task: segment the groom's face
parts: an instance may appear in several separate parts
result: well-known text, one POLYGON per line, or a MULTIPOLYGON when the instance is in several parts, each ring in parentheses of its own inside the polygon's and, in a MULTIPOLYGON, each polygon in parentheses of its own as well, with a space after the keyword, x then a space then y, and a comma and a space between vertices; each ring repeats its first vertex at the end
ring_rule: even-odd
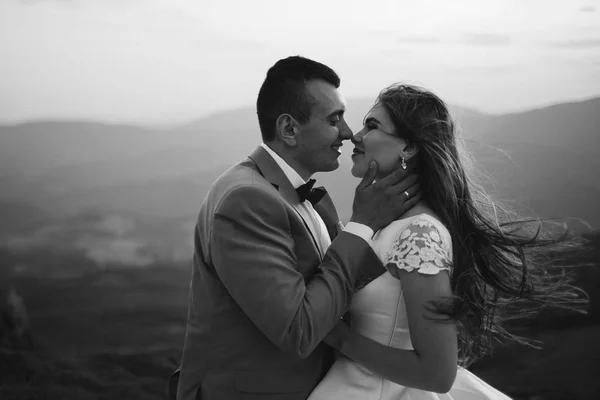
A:
POLYGON ((339 158, 341 151, 342 141, 352 138, 352 132, 344 119, 345 103, 341 95, 334 85, 322 80, 315 80, 307 83, 306 88, 306 93, 312 104, 309 120, 299 127, 298 144, 295 158, 311 173, 333 171, 339 167, 339 158))

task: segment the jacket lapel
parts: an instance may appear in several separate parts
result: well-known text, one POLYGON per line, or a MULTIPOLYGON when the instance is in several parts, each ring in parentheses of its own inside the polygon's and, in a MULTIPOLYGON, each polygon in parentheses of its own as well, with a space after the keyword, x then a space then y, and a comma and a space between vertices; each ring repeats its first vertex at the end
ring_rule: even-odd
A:
MULTIPOLYGON (((339 220, 337 212, 330 196, 326 194, 321 201, 314 206, 315 209, 320 215, 328 229, 332 242, 338 234, 343 230, 343 225, 339 220)), ((381 262, 363 264, 359 268, 355 290, 359 290, 388 271, 381 262)))
POLYGON ((331 240, 333 241, 337 236, 343 228, 339 219, 336 209, 332 200, 329 194, 326 194, 318 203, 314 205, 314 208, 323 220, 326 226, 331 240))
MULTIPOLYGON (((309 216, 305 213, 304 208, 300 207, 300 200, 295 190, 279 166, 271 156, 259 145, 257 148, 249 157, 257 166, 260 174, 266 179, 278 190, 280 194, 295 210, 303 222, 306 232, 312 239, 313 247, 316 255, 322 259, 316 239, 313 235, 307 223, 309 216)), ((324 221, 332 242, 343 229, 333 202, 328 193, 314 207, 324 221)), ((368 265, 362 265, 359 270, 355 291, 362 288, 387 271, 381 262, 368 265)))
POLYGON ((277 163, 260 145, 249 157, 257 166, 261 174, 278 190, 280 195, 291 205, 300 217, 308 234, 312 239, 315 251, 320 258, 324 257, 320 252, 316 239, 311 231, 307 222, 310 217, 303 207, 299 207, 300 200, 296 191, 277 163))

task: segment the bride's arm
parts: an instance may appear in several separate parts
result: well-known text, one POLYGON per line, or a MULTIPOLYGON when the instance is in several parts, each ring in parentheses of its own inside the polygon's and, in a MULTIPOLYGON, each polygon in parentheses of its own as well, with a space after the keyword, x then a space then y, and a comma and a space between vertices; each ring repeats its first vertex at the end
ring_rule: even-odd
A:
MULTIPOLYGON (((379 343, 350 330, 346 325, 338 324, 326 341, 345 355, 368 368, 373 372, 389 380, 408 387, 441 393, 449 391, 455 379, 457 371, 457 337, 455 322, 441 320, 441 316, 434 314, 430 311, 431 303, 451 295, 449 271, 444 268, 434 266, 442 263, 419 261, 410 265, 399 257, 395 257, 388 265, 389 272, 400 280, 405 301, 411 340, 414 350, 395 349, 379 343)), ((438 262, 441 250, 436 248, 436 243, 428 240, 428 249, 433 251, 422 252, 431 261, 431 256, 437 252, 438 262)), ((430 228, 424 230, 417 227, 418 234, 409 236, 408 240, 418 238, 410 244, 410 248, 423 247, 418 237, 430 228)), ((411 256, 399 238, 397 249, 402 257, 407 259, 411 256)))
POLYGON ((449 281, 447 272, 432 276, 400 271, 400 278, 404 294, 408 316, 411 340, 414 350, 397 349, 384 345, 350 330, 346 323, 340 322, 325 341, 350 358, 363 365, 376 374, 401 385, 433 392, 444 393, 449 391, 455 379, 457 371, 457 340, 455 323, 431 320, 438 317, 427 311, 426 304, 431 300, 437 299, 432 294, 449 295, 449 281))

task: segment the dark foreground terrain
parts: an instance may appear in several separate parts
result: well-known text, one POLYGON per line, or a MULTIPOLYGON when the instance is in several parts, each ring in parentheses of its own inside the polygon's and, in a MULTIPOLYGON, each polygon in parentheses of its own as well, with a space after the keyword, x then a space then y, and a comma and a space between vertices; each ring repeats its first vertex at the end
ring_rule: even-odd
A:
MULTIPOLYGON (((57 272, 61 257, 54 254, 42 257, 30 254, 20 255, 1 253, 2 285, 10 283, 23 298, 27 307, 35 348, 27 350, 0 348, 0 400, 48 399, 56 400, 119 399, 165 399, 166 379, 179 362, 185 325, 189 276, 189 266, 160 266, 136 269, 116 268, 99 271, 75 256, 65 259, 65 274, 35 269, 35 263, 45 259, 57 272), (83 273, 74 272, 73 263, 81 262, 83 273)), ((590 400, 600 398, 600 319, 598 315, 600 280, 597 267, 589 267, 581 274, 581 282, 592 296, 591 313, 586 317, 568 317, 546 318, 536 325, 521 333, 543 342, 543 350, 518 346, 498 347, 493 357, 484 359, 470 369, 488 382, 516 399, 557 400, 590 400)), ((600 249, 597 239, 595 248, 600 249)))

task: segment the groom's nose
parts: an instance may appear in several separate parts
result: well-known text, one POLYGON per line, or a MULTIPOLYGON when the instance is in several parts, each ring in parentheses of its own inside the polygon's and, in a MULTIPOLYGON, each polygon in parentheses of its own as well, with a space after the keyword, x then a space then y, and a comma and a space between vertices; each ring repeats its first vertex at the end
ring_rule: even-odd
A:
POLYGON ((352 131, 348 125, 345 120, 344 120, 340 127, 339 132, 339 137, 343 140, 348 140, 352 139, 353 135, 352 131))

